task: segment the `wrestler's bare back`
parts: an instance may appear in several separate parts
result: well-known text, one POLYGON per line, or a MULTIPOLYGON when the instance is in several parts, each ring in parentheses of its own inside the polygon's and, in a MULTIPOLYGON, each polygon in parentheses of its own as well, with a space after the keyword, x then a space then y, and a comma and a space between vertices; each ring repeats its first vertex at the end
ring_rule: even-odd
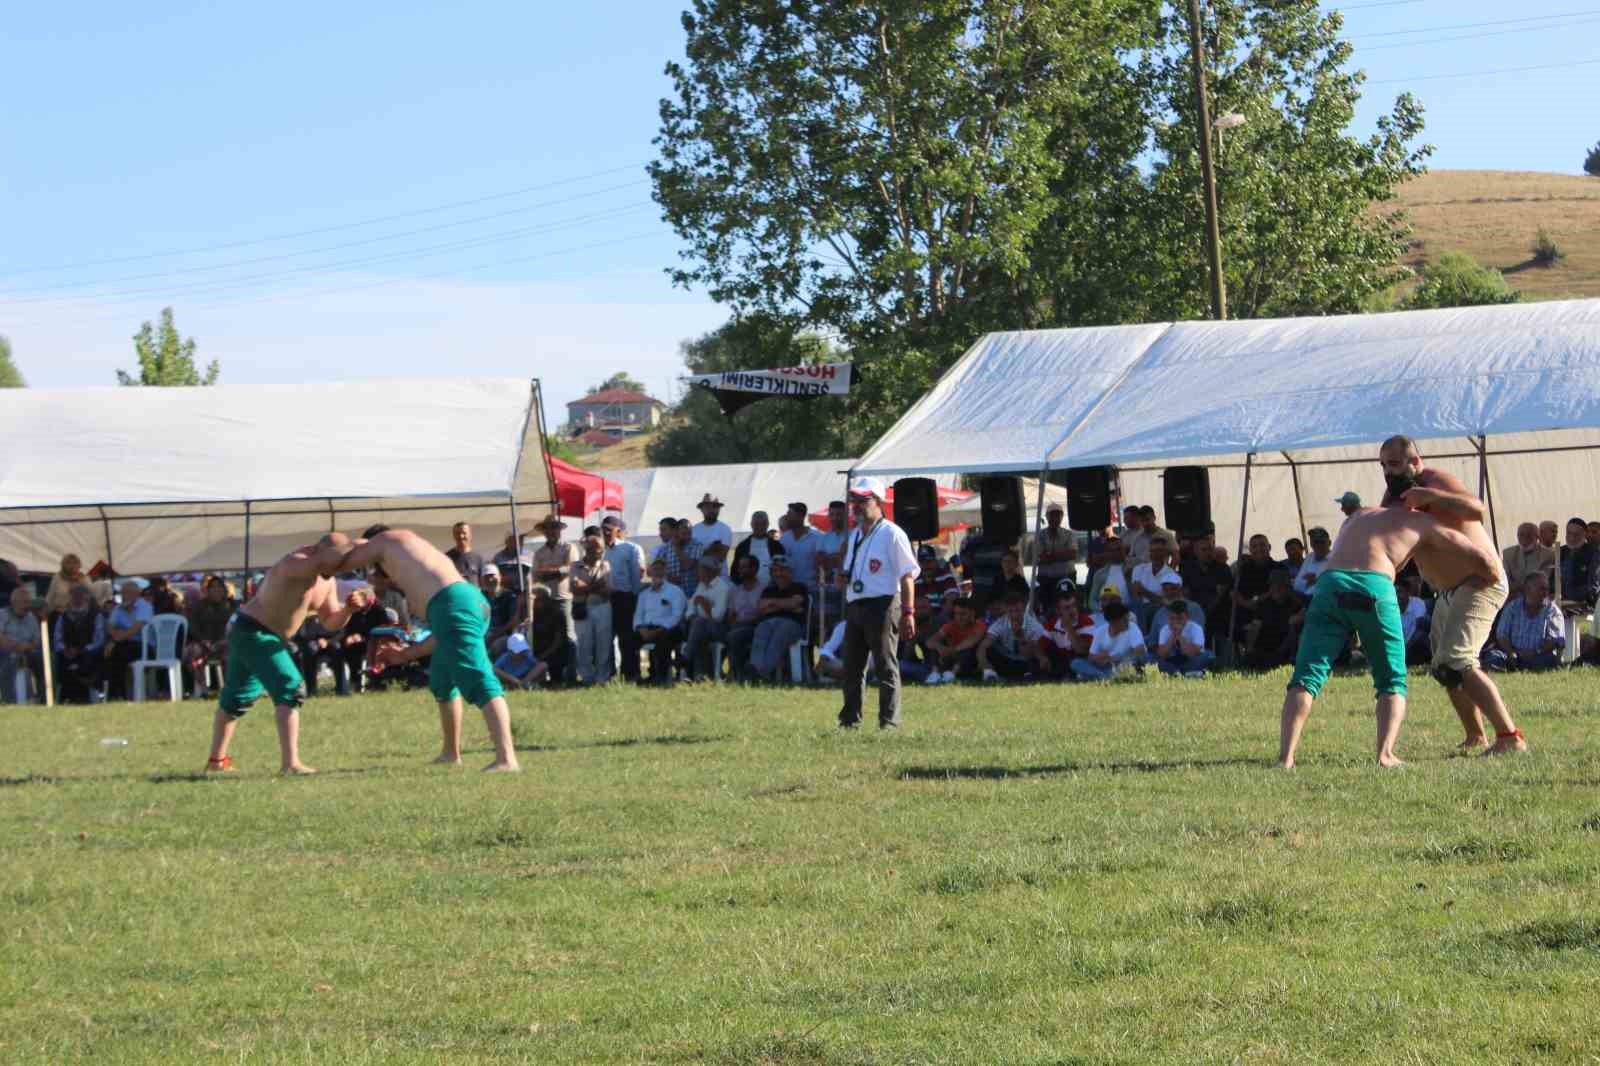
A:
POLYGON ((404 592, 413 612, 421 613, 438 590, 462 580, 451 560, 423 538, 408 530, 394 529, 377 534, 366 540, 357 540, 355 549, 346 559, 345 565, 351 568, 377 566, 404 592))
MULTIPOLYGON (((1451 589, 1477 574, 1477 569, 1462 553, 1424 545, 1414 554, 1413 559, 1426 582, 1435 589, 1451 589)), ((1498 553, 1484 525, 1480 521, 1459 517, 1447 507, 1432 507, 1424 504, 1418 510, 1429 515, 1445 526, 1460 533, 1497 560, 1496 565, 1498 571, 1498 553)), ((1417 475, 1416 484, 1420 487, 1469 496, 1467 488, 1458 478, 1447 472, 1424 467, 1417 475)))
POLYGON ((336 582, 331 578, 320 575, 316 569, 317 547, 305 546, 284 557, 267 572, 261 585, 240 610, 284 638, 290 640, 311 613, 330 613, 338 607, 336 582))
POLYGON ((1342 526, 1329 555, 1327 568, 1370 571, 1394 578, 1409 557, 1416 559, 1421 570, 1426 556, 1435 572, 1458 574, 1448 589, 1468 578, 1492 579, 1498 572, 1498 560, 1492 550, 1484 550, 1464 534, 1439 521, 1435 516, 1402 507, 1362 509, 1350 516, 1342 526))

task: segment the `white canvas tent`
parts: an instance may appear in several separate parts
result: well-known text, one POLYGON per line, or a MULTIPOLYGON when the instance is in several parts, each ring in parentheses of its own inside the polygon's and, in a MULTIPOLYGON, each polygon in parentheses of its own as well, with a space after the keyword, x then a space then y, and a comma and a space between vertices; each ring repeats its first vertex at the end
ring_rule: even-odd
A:
POLYGON ((411 528, 444 547, 452 524, 464 520, 496 533, 478 540, 492 547, 520 509, 523 524, 553 504, 552 477, 544 450, 538 384, 524 379, 446 379, 291 385, 0 391, 0 554, 25 570, 53 572, 66 552, 78 553, 86 568, 103 559, 124 575, 263 566, 330 530, 357 531, 378 521, 411 528))
POLYGON ((984 337, 857 463, 856 473, 895 475, 927 469, 1029 473, 1104 465, 1118 465, 1124 501, 1161 505, 1161 472, 1169 466, 1202 465, 1210 468, 1213 514, 1220 542, 1233 545, 1245 531, 1266 533, 1277 542, 1318 523, 1335 531, 1341 517, 1333 500, 1347 489, 1375 502, 1384 492, 1375 446, 1390 434, 1416 437, 1429 463, 1456 473, 1492 506, 1494 532, 1508 544, 1519 521, 1600 514, 1600 482, 1592 452, 1600 446, 1600 299, 1359 316, 1097 328, 994 334, 984 337))

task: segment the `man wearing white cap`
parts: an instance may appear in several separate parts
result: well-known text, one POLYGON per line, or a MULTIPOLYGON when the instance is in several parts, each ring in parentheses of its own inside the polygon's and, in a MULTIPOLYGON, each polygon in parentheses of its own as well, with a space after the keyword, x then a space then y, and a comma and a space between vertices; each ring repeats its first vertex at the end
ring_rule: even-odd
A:
POLYGON ((857 477, 850 482, 849 500, 857 525, 850 537, 839 576, 845 598, 844 705, 839 715, 840 728, 855 729, 862 721, 867 657, 876 657, 879 686, 879 728, 894 729, 900 725, 899 641, 915 637, 914 579, 920 568, 905 532, 884 517, 882 506, 887 494, 881 478, 857 477))
POLYGON ((1053 589, 1063 579, 1072 577, 1077 558, 1076 539, 1072 531, 1063 527, 1064 508, 1057 502, 1052 502, 1045 507, 1046 526, 1026 542, 1024 561, 1034 566, 1035 587, 1053 589))

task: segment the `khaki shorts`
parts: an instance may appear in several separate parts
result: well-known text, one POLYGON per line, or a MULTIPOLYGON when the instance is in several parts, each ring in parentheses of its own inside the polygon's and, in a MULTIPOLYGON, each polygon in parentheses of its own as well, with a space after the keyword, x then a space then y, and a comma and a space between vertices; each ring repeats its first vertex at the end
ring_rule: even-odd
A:
POLYGON ((1437 596, 1430 631, 1430 640, 1433 652, 1432 663, 1434 667, 1465 671, 1479 665, 1480 652, 1489 639, 1499 610, 1508 597, 1508 588, 1503 582, 1487 587, 1463 585, 1437 596))

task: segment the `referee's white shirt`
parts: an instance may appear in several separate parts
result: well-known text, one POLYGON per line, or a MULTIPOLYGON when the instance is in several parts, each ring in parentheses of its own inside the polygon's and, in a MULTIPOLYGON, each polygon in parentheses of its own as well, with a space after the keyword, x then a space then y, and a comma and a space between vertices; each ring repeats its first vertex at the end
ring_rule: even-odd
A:
POLYGON ((885 517, 866 535, 858 526, 851 534, 844 569, 847 602, 865 598, 894 596, 898 590, 901 579, 918 573, 920 569, 907 535, 896 525, 885 517), (862 587, 857 591, 857 581, 862 587))

